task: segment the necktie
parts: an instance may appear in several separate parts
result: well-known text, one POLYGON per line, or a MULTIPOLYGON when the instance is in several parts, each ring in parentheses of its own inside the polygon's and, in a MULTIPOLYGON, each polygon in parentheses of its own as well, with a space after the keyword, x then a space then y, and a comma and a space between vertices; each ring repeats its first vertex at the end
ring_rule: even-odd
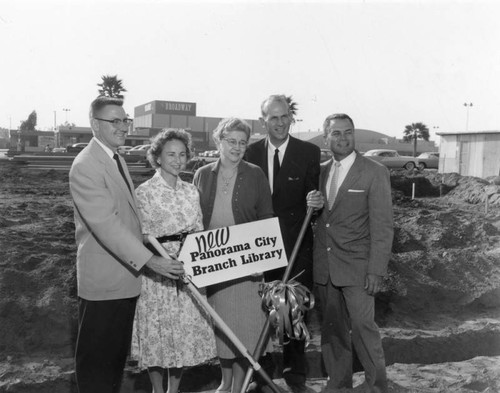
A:
POLYGON ((275 149, 274 159, 273 164, 273 192, 275 191, 277 180, 278 173, 280 169, 279 154, 279 149, 275 149))
POLYGON ((328 196, 328 200, 329 210, 331 210, 334 203, 337 191, 337 190, 339 175, 340 170, 339 169, 341 165, 339 162, 334 161, 334 170, 333 175, 331 181, 330 188, 328 196))
POLYGON ((114 159, 117 163, 118 169, 130 192, 132 195, 132 191, 131 188, 127 179, 123 168, 120 160, 118 154, 115 153, 113 156, 114 159))

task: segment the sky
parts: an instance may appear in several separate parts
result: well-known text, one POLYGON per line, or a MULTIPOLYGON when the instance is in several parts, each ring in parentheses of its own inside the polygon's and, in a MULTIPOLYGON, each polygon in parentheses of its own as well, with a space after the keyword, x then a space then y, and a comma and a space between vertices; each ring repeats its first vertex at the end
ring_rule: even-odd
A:
POLYGON ((293 132, 317 131, 327 115, 340 112, 348 113, 358 127, 401 138, 406 124, 421 122, 427 125, 434 141, 438 132, 500 130, 500 2, 496 1, 306 1, 252 1, 90 0, 0 0, 0 127, 15 128, 35 109, 38 117, 38 129, 47 130, 66 121, 88 127, 88 106, 97 95, 101 75, 117 75, 126 89, 124 108, 133 117, 134 107, 155 100, 197 102, 197 116, 259 118, 261 101, 271 94, 292 95, 299 107, 293 132))

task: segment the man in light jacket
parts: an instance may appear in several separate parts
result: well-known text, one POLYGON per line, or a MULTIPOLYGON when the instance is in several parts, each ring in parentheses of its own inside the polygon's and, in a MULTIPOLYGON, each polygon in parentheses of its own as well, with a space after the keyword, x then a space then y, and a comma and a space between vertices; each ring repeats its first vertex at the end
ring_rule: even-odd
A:
POLYGON ((133 184, 124 161, 117 153, 117 147, 124 144, 130 122, 125 113, 121 99, 100 96, 92 102, 89 114, 93 137, 87 147, 80 152, 73 162, 69 175, 70 189, 74 204, 75 220, 75 234, 77 246, 77 277, 79 304, 78 335, 75 354, 77 386, 79 393, 119 393, 125 363, 130 343, 136 302, 141 286, 140 272, 146 266, 167 277, 175 279, 183 272, 182 264, 177 261, 154 256, 143 244, 140 218, 137 210, 133 184))
POLYGON ((322 309, 321 345, 322 355, 329 378, 324 393, 333 393, 352 386, 352 344, 365 371, 365 391, 370 393, 387 392, 387 385, 384 355, 378 328, 374 320, 374 295, 379 291, 390 258, 393 238, 393 215, 389 172, 386 167, 355 152, 355 131, 352 119, 344 114, 335 114, 327 117, 324 123, 324 133, 334 157, 321 165, 320 188, 327 201, 316 222, 313 257, 313 276, 322 309))

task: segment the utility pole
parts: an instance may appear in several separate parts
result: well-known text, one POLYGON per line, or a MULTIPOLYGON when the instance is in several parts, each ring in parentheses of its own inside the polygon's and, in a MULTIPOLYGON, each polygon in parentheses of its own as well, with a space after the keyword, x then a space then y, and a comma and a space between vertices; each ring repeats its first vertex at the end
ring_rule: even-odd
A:
POLYGON ((65 120, 67 124, 68 121, 68 112, 72 109, 64 108, 63 107, 63 111, 66 113, 65 120))
POLYGON ((469 110, 473 105, 473 103, 464 103, 464 105, 466 108, 466 126, 465 130, 466 132, 468 131, 469 119, 469 110))

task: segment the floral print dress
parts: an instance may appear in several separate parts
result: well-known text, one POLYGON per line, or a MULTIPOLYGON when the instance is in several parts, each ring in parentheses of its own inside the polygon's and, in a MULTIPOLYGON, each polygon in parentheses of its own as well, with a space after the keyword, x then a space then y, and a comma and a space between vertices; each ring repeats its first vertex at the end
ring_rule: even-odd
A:
MULTIPOLYGON (((131 353, 133 359, 137 360, 140 368, 145 369, 149 367, 176 368, 200 364, 216 356, 215 342, 212 324, 209 316, 193 296, 182 281, 168 279, 147 269, 142 279, 142 287, 137 306, 133 330, 131 353)), ((203 230, 202 215, 199 200, 199 193, 195 186, 178 178, 176 189, 169 186, 158 171, 152 178, 139 186, 136 191, 138 206, 143 222, 143 233, 158 237, 203 230)), ((170 255, 177 255, 182 244, 176 240, 161 244, 170 255)))

